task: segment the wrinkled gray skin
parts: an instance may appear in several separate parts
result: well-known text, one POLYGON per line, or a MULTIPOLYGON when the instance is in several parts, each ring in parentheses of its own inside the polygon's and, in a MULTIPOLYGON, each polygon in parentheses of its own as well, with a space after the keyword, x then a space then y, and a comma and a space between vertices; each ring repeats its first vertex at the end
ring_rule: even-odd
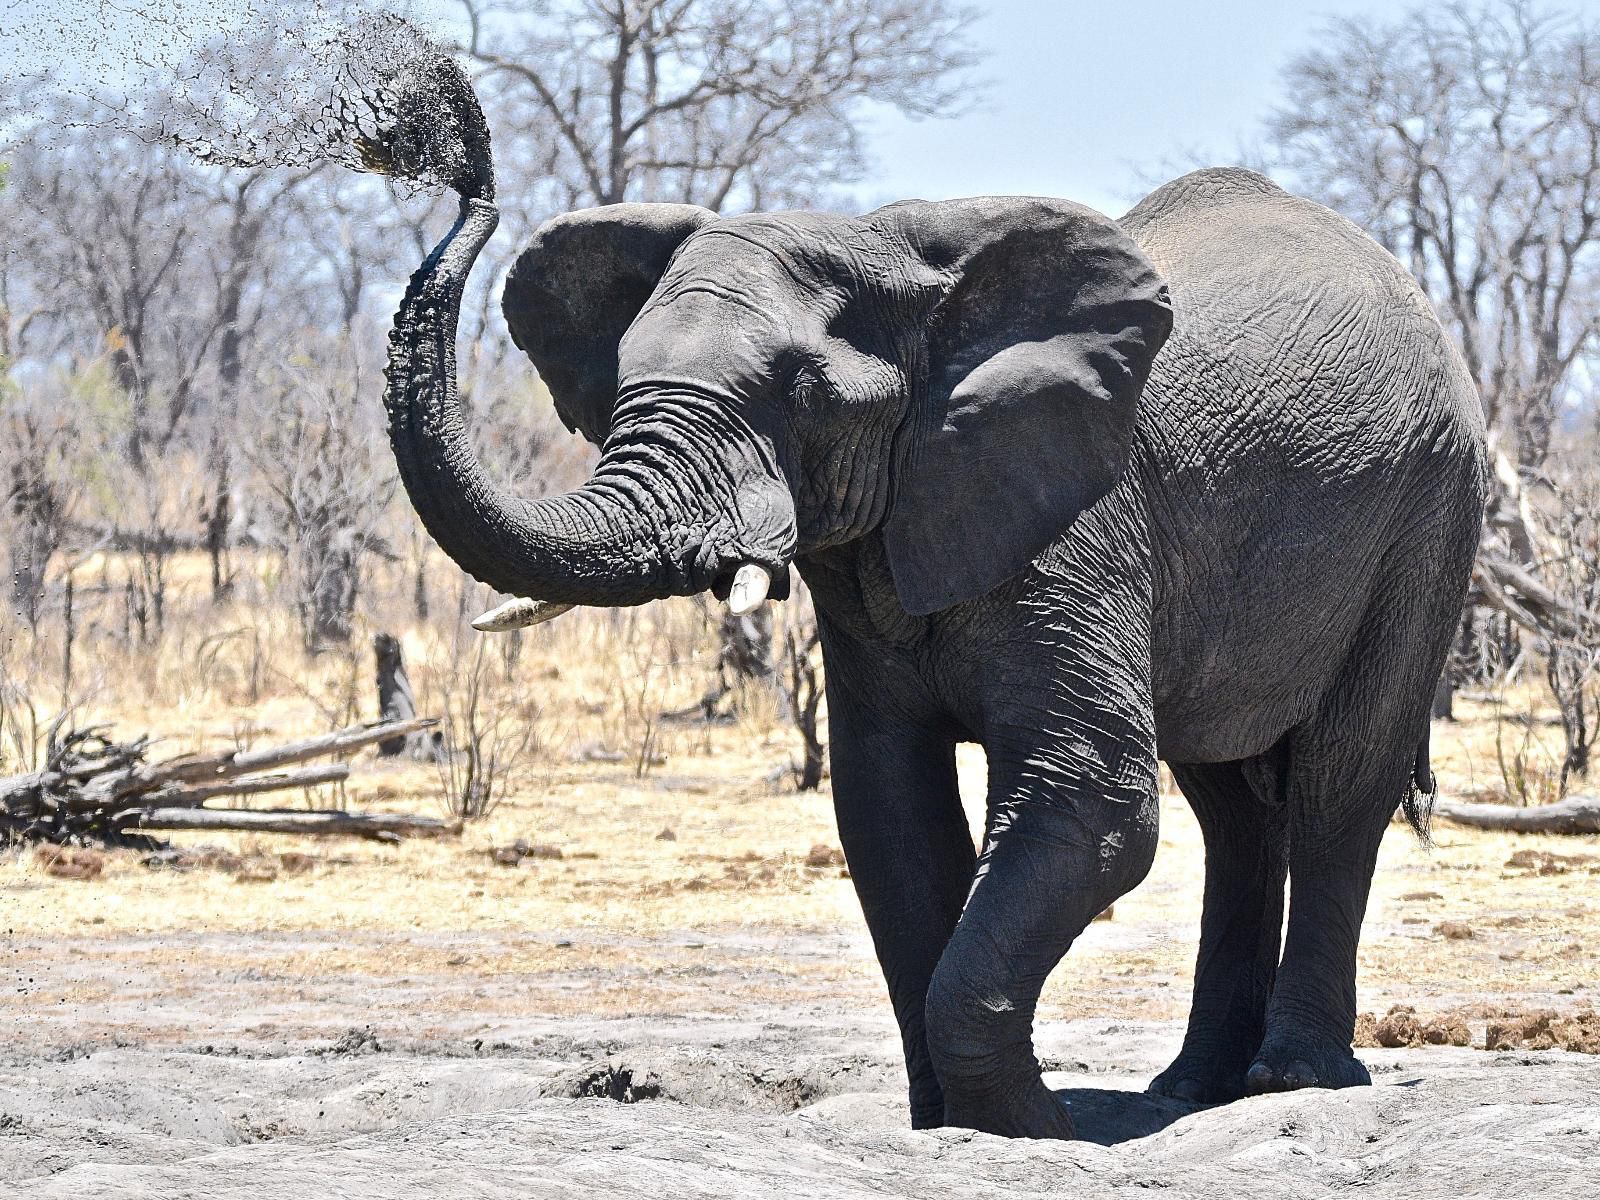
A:
POLYGON ((1351 1051, 1357 938, 1380 837, 1396 806, 1426 787, 1429 701, 1461 603, 1479 528, 1486 476, 1478 401, 1448 338, 1399 265, 1346 221, 1243 170, 1209 170, 1160 188, 1117 223, 1063 200, 998 198, 893 205, 860 218, 794 213, 719 218, 687 205, 622 205, 563 216, 543 226, 507 281, 504 311, 568 424, 604 448, 592 482, 571 495, 527 502, 486 481, 462 429, 451 358, 460 285, 496 219, 487 201, 466 200, 461 223, 415 278, 396 323, 389 398, 395 451, 411 498, 431 533, 461 566, 497 589, 547 600, 611 606, 723 586, 739 563, 799 569, 815 596, 826 657, 834 791, 842 841, 904 1035, 914 1125, 954 1124, 1014 1136, 1071 1137, 1069 1114, 1041 1082, 1030 1033, 1041 984, 1091 918, 1144 878, 1157 845, 1157 758, 1169 761, 1205 832, 1208 878, 1188 1040, 1152 1090, 1207 1102, 1270 1090, 1368 1083, 1351 1051), (987 830, 976 852, 958 802, 953 747, 965 739, 984 745, 990 769, 987 830))

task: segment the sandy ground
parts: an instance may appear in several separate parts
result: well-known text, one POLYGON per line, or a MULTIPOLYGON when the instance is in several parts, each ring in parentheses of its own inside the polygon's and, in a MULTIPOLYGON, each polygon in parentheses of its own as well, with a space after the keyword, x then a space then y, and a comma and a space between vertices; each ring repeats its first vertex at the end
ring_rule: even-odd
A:
POLYGON ((1172 1196, 1319 1196, 1352 1187, 1370 1195, 1412 1197, 1589 1196, 1600 1134, 1592 1060, 1566 1053, 1488 1056, 1474 1050, 1372 1051, 1376 1087, 1336 1093, 1296 1093, 1195 1112, 1133 1091, 1177 1044, 1176 1025, 1079 1020, 1054 1026, 1040 1039, 1052 1083, 1073 1108, 1082 1140, 1071 1144, 1009 1142, 956 1129, 914 1134, 902 1125, 893 1036, 883 1021, 811 1007, 768 1008, 748 1017, 528 1022, 515 1044, 393 1047, 355 1036, 306 1051, 121 1048, 0 1064, 0 1174, 15 1197, 452 1196, 639 1194, 697 1197, 1144 1194, 1155 1187, 1172 1196))
MULTIPOLYGON (((786 732, 697 726, 666 731, 664 766, 588 762, 582 733, 537 756, 500 809, 455 839, 390 846, 195 835, 177 841, 221 848, 208 865, 149 867, 137 852, 112 853, 94 880, 57 879, 32 852, 0 858, 5 985, 0 1011, 0 1191, 23 1196, 563 1195, 636 1188, 680 1196, 1053 1194, 1093 1184, 1098 1194, 1161 1187, 1176 1195, 1321 1195, 1342 1185, 1404 1196, 1589 1195, 1578 1168, 1600 1151, 1600 1058, 1557 1050, 1363 1049, 1380 1087, 1269 1098, 1195 1113, 1138 1094, 1180 1041, 1198 925, 1202 861, 1197 828, 1179 797, 1164 798, 1161 851, 1149 879, 1088 930, 1045 990, 1038 1041, 1041 1057, 1073 1107, 1085 1142, 1068 1146, 1016 1145, 964 1132, 905 1130, 897 1039, 848 876, 828 853, 836 843, 827 793, 798 795, 775 773, 793 750, 786 732), (550 849, 515 866, 496 865, 489 851, 519 839, 550 849)), ((1396 824, 1384 846, 1360 955, 1361 1007, 1379 1015, 1396 1003, 1462 1020, 1479 1048, 1490 1022, 1535 1008, 1567 1017, 1593 1005, 1600 979, 1600 846, 1592 839, 1520 838, 1440 827, 1430 848, 1396 824)), ((350 807, 429 811, 431 769, 361 760, 347 791, 350 807)), ((1481 789, 1493 766, 1492 726, 1471 710, 1469 722, 1437 733, 1440 774, 1457 795, 1481 789)), ((963 790, 976 823, 982 794, 982 753, 962 749, 963 790)), ((261 711, 256 729, 282 733, 305 717, 261 711)), ((191 742, 225 735, 196 715, 191 742)))

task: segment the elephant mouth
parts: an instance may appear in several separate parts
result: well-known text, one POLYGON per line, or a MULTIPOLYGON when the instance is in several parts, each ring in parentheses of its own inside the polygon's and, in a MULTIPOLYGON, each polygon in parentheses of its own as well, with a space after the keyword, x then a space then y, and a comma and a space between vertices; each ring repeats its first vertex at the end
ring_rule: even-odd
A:
POLYGON ((795 552, 794 507, 787 490, 777 486, 741 487, 736 518, 729 521, 729 537, 713 537, 703 544, 686 581, 691 594, 709 590, 719 600, 727 601, 741 579, 751 580, 753 570, 765 574, 767 582, 763 586, 767 599, 784 600, 789 594, 789 566, 795 552))
MULTIPOLYGON (((783 599, 789 594, 789 567, 797 548, 797 506, 772 439, 759 434, 732 403, 711 393, 678 385, 634 390, 618 405, 607 442, 588 487, 609 491, 643 524, 659 570, 652 597, 706 593, 737 607, 759 589, 750 606, 764 598, 783 599)), ((597 560, 615 559, 616 544, 596 543, 597 560)))

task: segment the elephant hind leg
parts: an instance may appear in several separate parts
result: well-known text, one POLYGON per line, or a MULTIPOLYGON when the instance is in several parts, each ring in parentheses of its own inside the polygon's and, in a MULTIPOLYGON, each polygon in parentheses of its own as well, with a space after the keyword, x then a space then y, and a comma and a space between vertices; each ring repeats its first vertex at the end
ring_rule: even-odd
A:
POLYGON ((1460 587, 1421 587, 1413 575, 1379 572, 1381 580, 1344 667, 1312 717, 1290 733, 1287 784, 1289 827, 1289 913, 1282 956, 1269 1005, 1262 1044, 1247 1074, 1247 1090, 1255 1093, 1311 1086, 1340 1087, 1369 1083, 1371 1077, 1352 1053, 1357 945, 1380 844, 1396 808, 1408 797, 1416 769, 1418 740, 1427 728, 1433 691, 1460 606, 1460 587))
POLYGON ((1287 860, 1286 743, 1273 750, 1250 760, 1212 764, 1173 765, 1173 772, 1202 829, 1206 859, 1204 903, 1191 1010, 1183 1047, 1177 1058, 1149 1085, 1150 1092, 1196 1103, 1225 1103, 1245 1095, 1246 1074, 1264 1037, 1266 1012, 1278 965, 1287 860))
POLYGON ((1269 1005, 1261 1044, 1245 1077, 1249 1094, 1312 1087, 1342 1087, 1368 1084, 1371 1078, 1350 1049, 1356 1013, 1356 958, 1359 936, 1380 842, 1405 789, 1414 758, 1413 747, 1364 746, 1346 741, 1326 726, 1315 726, 1295 734, 1293 755, 1300 760, 1291 783, 1289 853, 1290 901, 1283 953, 1269 1005), (1367 762, 1353 761, 1365 751, 1367 762))

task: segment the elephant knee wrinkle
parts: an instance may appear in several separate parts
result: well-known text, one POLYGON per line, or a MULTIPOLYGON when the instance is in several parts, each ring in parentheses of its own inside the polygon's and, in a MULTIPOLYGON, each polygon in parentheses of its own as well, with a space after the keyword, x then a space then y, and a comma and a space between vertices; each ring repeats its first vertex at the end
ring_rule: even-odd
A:
POLYGON ((1020 1004, 950 978, 950 973, 940 969, 931 983, 925 1006, 925 1029, 930 1058, 941 1081, 962 1080, 971 1082, 991 1079, 1013 1063, 1027 1063, 1030 1071, 1037 1071, 1032 1055, 1033 1003, 1020 1004))

